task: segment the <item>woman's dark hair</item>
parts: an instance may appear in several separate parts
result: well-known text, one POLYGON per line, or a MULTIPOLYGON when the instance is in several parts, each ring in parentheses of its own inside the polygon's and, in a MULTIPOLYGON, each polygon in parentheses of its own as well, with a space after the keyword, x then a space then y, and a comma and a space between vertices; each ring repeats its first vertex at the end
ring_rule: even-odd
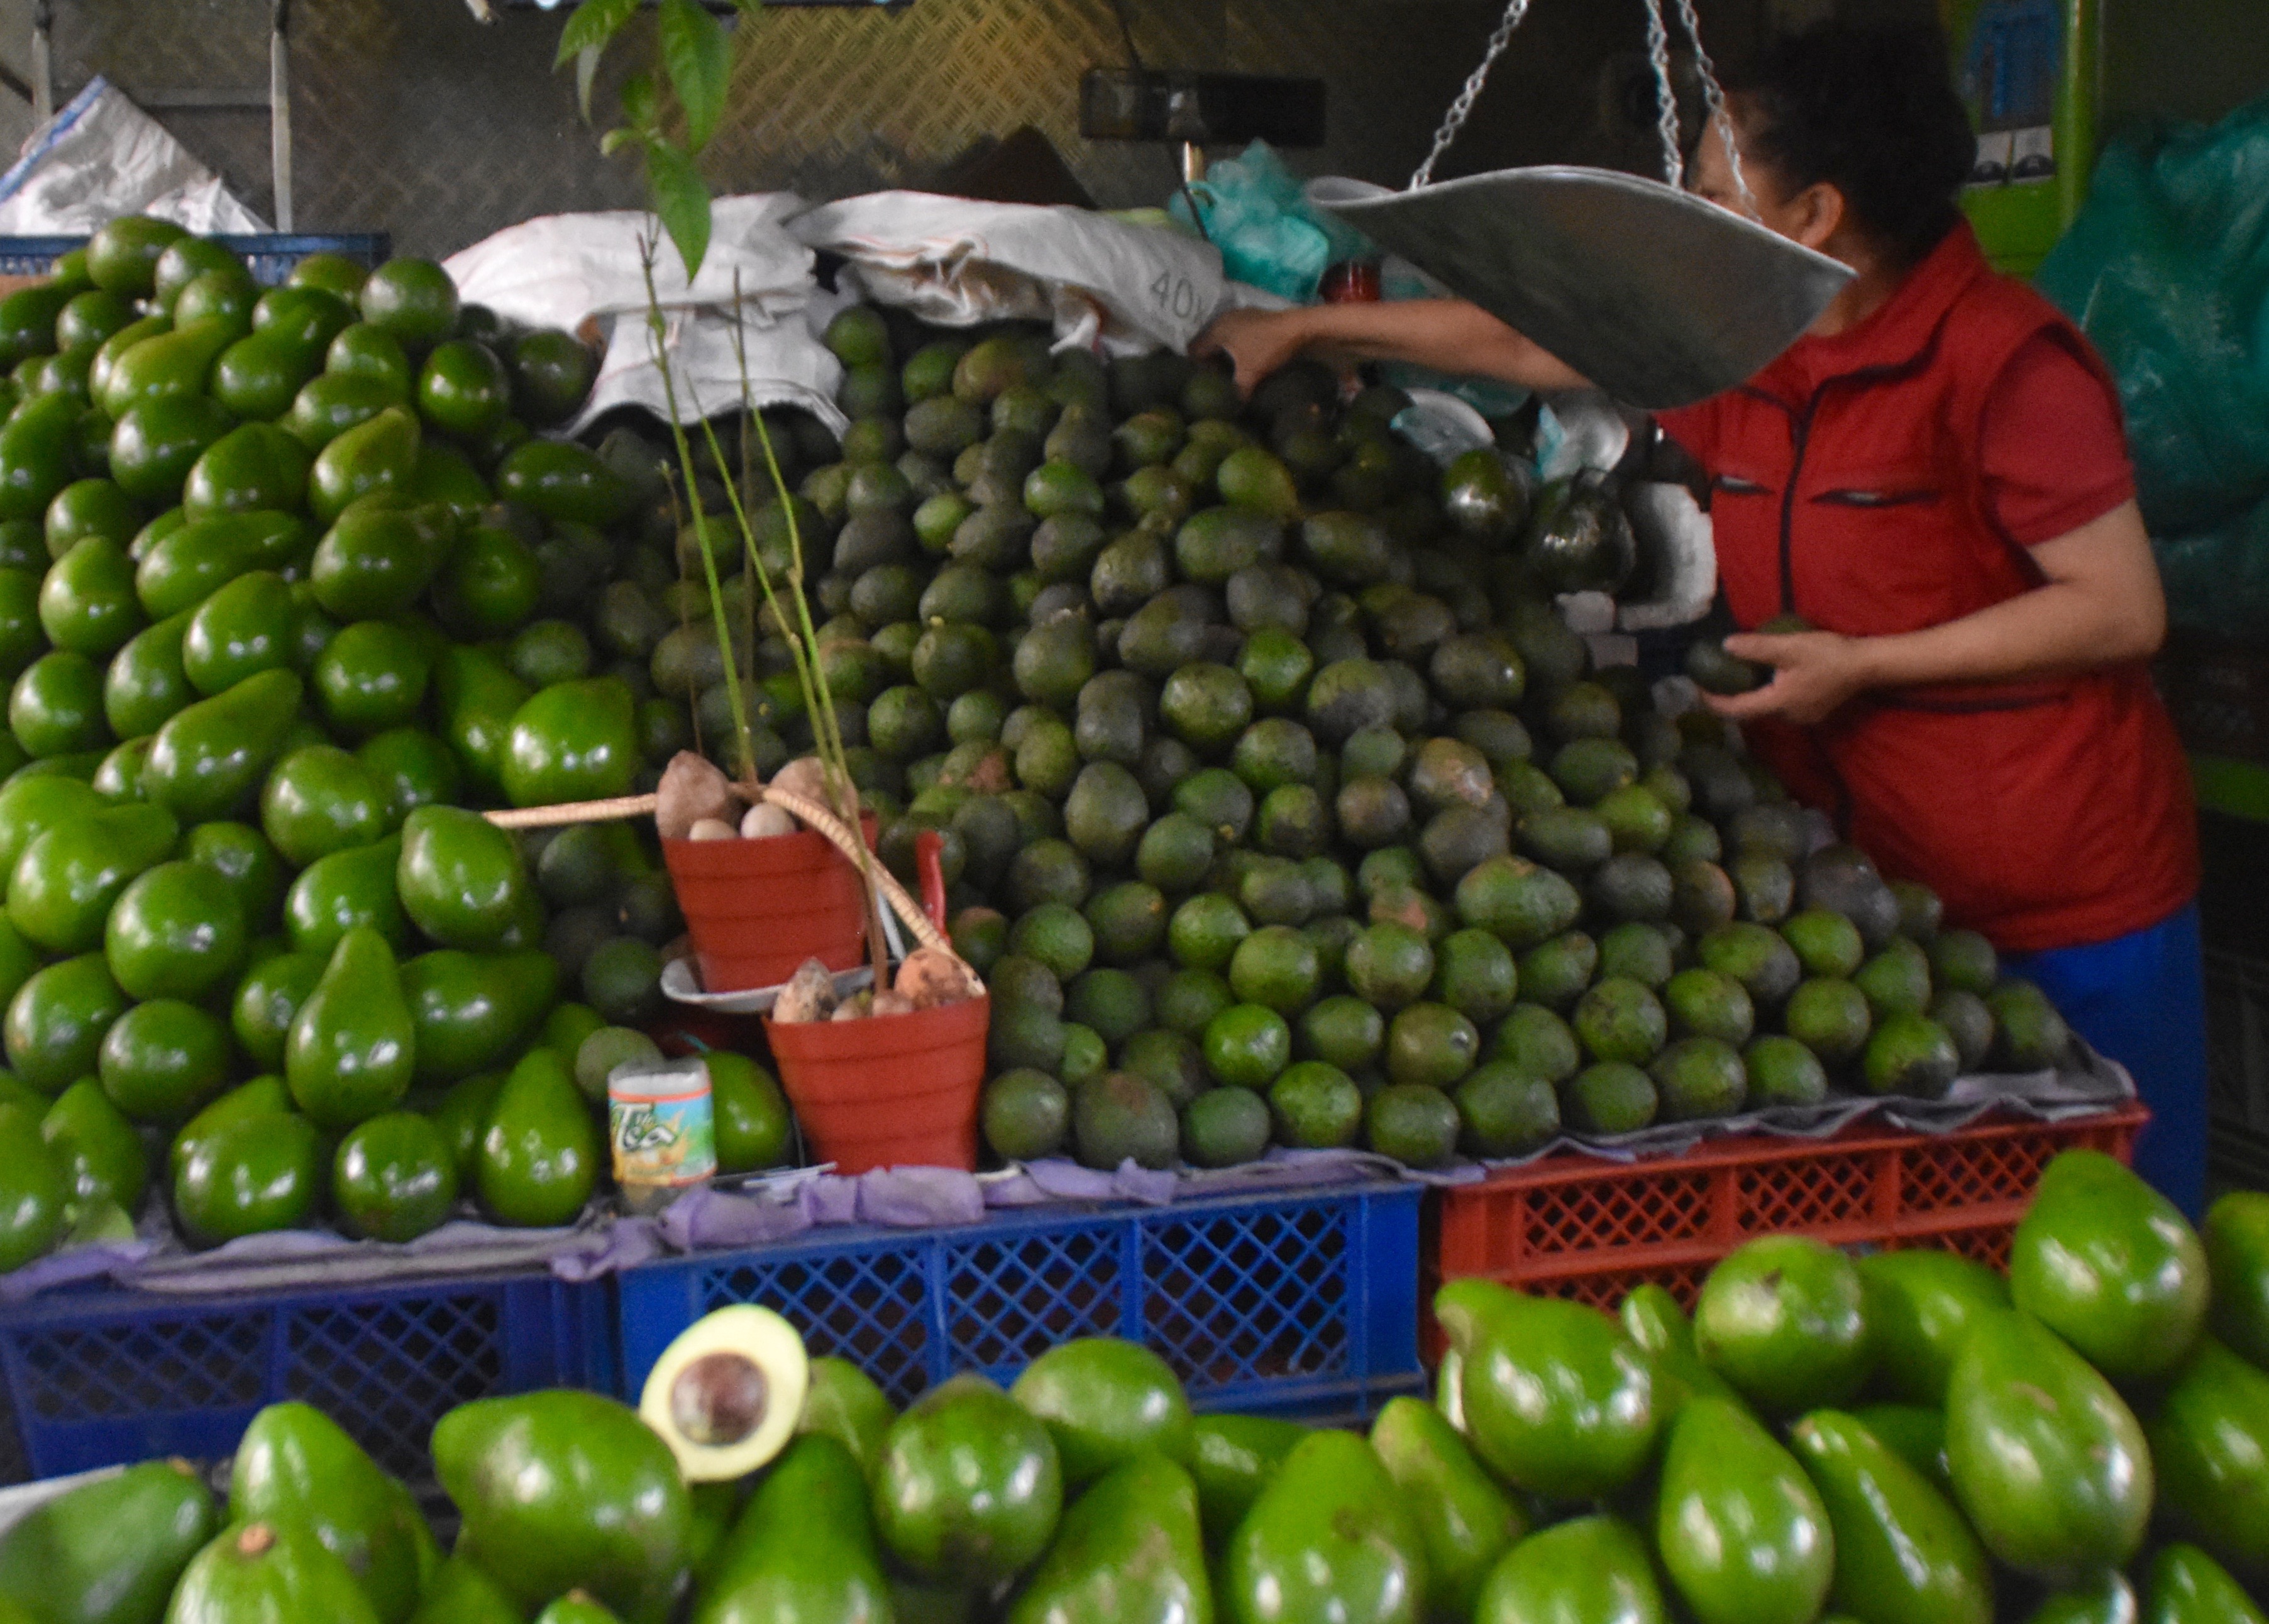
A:
POLYGON ((1942 33, 1928 25, 1863 27, 1830 23, 1777 40, 1726 82, 1727 91, 1741 98, 1745 148, 1768 164, 1791 195, 1823 181, 1839 189, 1864 230, 1890 251, 1911 262, 1927 254, 1959 218, 1955 197, 1975 165, 1976 138, 1965 107, 1952 83, 1949 55, 1942 33))

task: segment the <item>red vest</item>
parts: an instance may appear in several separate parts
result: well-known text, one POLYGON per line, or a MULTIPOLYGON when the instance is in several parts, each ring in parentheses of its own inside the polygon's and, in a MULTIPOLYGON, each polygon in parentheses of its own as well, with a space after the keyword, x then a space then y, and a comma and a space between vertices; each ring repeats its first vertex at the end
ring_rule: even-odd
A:
MULTIPOLYGON (((2021 345, 2042 332, 2060 331, 2102 375, 2092 351, 2045 299, 1990 269, 1965 225, 1950 233, 1867 322, 1847 367, 1807 389, 1801 369, 1785 361, 1704 408, 1718 560, 1733 615, 1747 629, 1792 609, 1821 628, 1853 636, 1902 633, 1946 623, 2031 589, 2042 579, 2028 553, 1999 531, 1987 504, 1977 452, 1989 390, 2021 345)), ((2197 836, 2186 765, 2170 722, 2140 662, 2073 676, 2016 684, 1902 690, 1863 697, 1817 727, 1752 727, 1752 744, 1800 798, 1829 812, 1888 876, 1920 879, 1940 892, 1950 920, 1983 932, 2007 951, 2030 951, 2100 941, 2155 924, 2184 905, 2198 889, 2197 836)))

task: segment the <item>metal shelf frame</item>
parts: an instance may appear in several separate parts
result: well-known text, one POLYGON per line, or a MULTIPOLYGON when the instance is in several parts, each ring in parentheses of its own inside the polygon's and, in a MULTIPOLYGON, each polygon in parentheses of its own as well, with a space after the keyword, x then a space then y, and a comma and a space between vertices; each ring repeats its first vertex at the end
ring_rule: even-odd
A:
MULTIPOLYGON (((136 86, 128 89, 137 104, 152 112, 176 109, 266 112, 270 122, 270 154, 277 232, 286 234, 294 231, 289 48, 291 0, 246 0, 266 8, 270 18, 267 86, 225 87, 136 86)), ((57 0, 34 0, 31 91, 34 122, 42 125, 54 117, 56 106, 52 43, 57 0)))

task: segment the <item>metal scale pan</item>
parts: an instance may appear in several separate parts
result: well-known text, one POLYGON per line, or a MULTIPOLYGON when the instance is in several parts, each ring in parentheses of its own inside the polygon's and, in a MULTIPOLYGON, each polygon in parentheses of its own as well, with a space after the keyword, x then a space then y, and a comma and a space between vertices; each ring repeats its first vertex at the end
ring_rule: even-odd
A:
POLYGON ((1653 410, 1692 403, 1746 382, 1805 331, 1851 278, 1851 269, 1689 194, 1618 172, 1574 166, 1537 166, 1478 174, 1405 191, 1349 198, 1346 181, 1321 203, 1372 240, 1505 321, 1618 398, 1653 410))

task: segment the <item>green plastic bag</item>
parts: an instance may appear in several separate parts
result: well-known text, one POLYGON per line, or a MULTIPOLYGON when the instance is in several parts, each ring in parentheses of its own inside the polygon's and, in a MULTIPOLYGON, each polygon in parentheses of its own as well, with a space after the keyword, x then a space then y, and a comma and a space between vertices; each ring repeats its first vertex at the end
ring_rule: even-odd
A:
MULTIPOLYGON (((2269 495, 2269 97, 2236 110, 2215 127, 2160 125, 2111 143, 2096 168, 2088 203, 2036 275, 2037 286, 2084 329, 2117 378, 2136 469, 2140 506, 2155 535, 2206 532, 2252 538, 2217 546, 2269 546, 2263 525, 2243 523, 2242 515, 2269 495)), ((2203 556, 2204 542, 2177 550, 2203 556)))

